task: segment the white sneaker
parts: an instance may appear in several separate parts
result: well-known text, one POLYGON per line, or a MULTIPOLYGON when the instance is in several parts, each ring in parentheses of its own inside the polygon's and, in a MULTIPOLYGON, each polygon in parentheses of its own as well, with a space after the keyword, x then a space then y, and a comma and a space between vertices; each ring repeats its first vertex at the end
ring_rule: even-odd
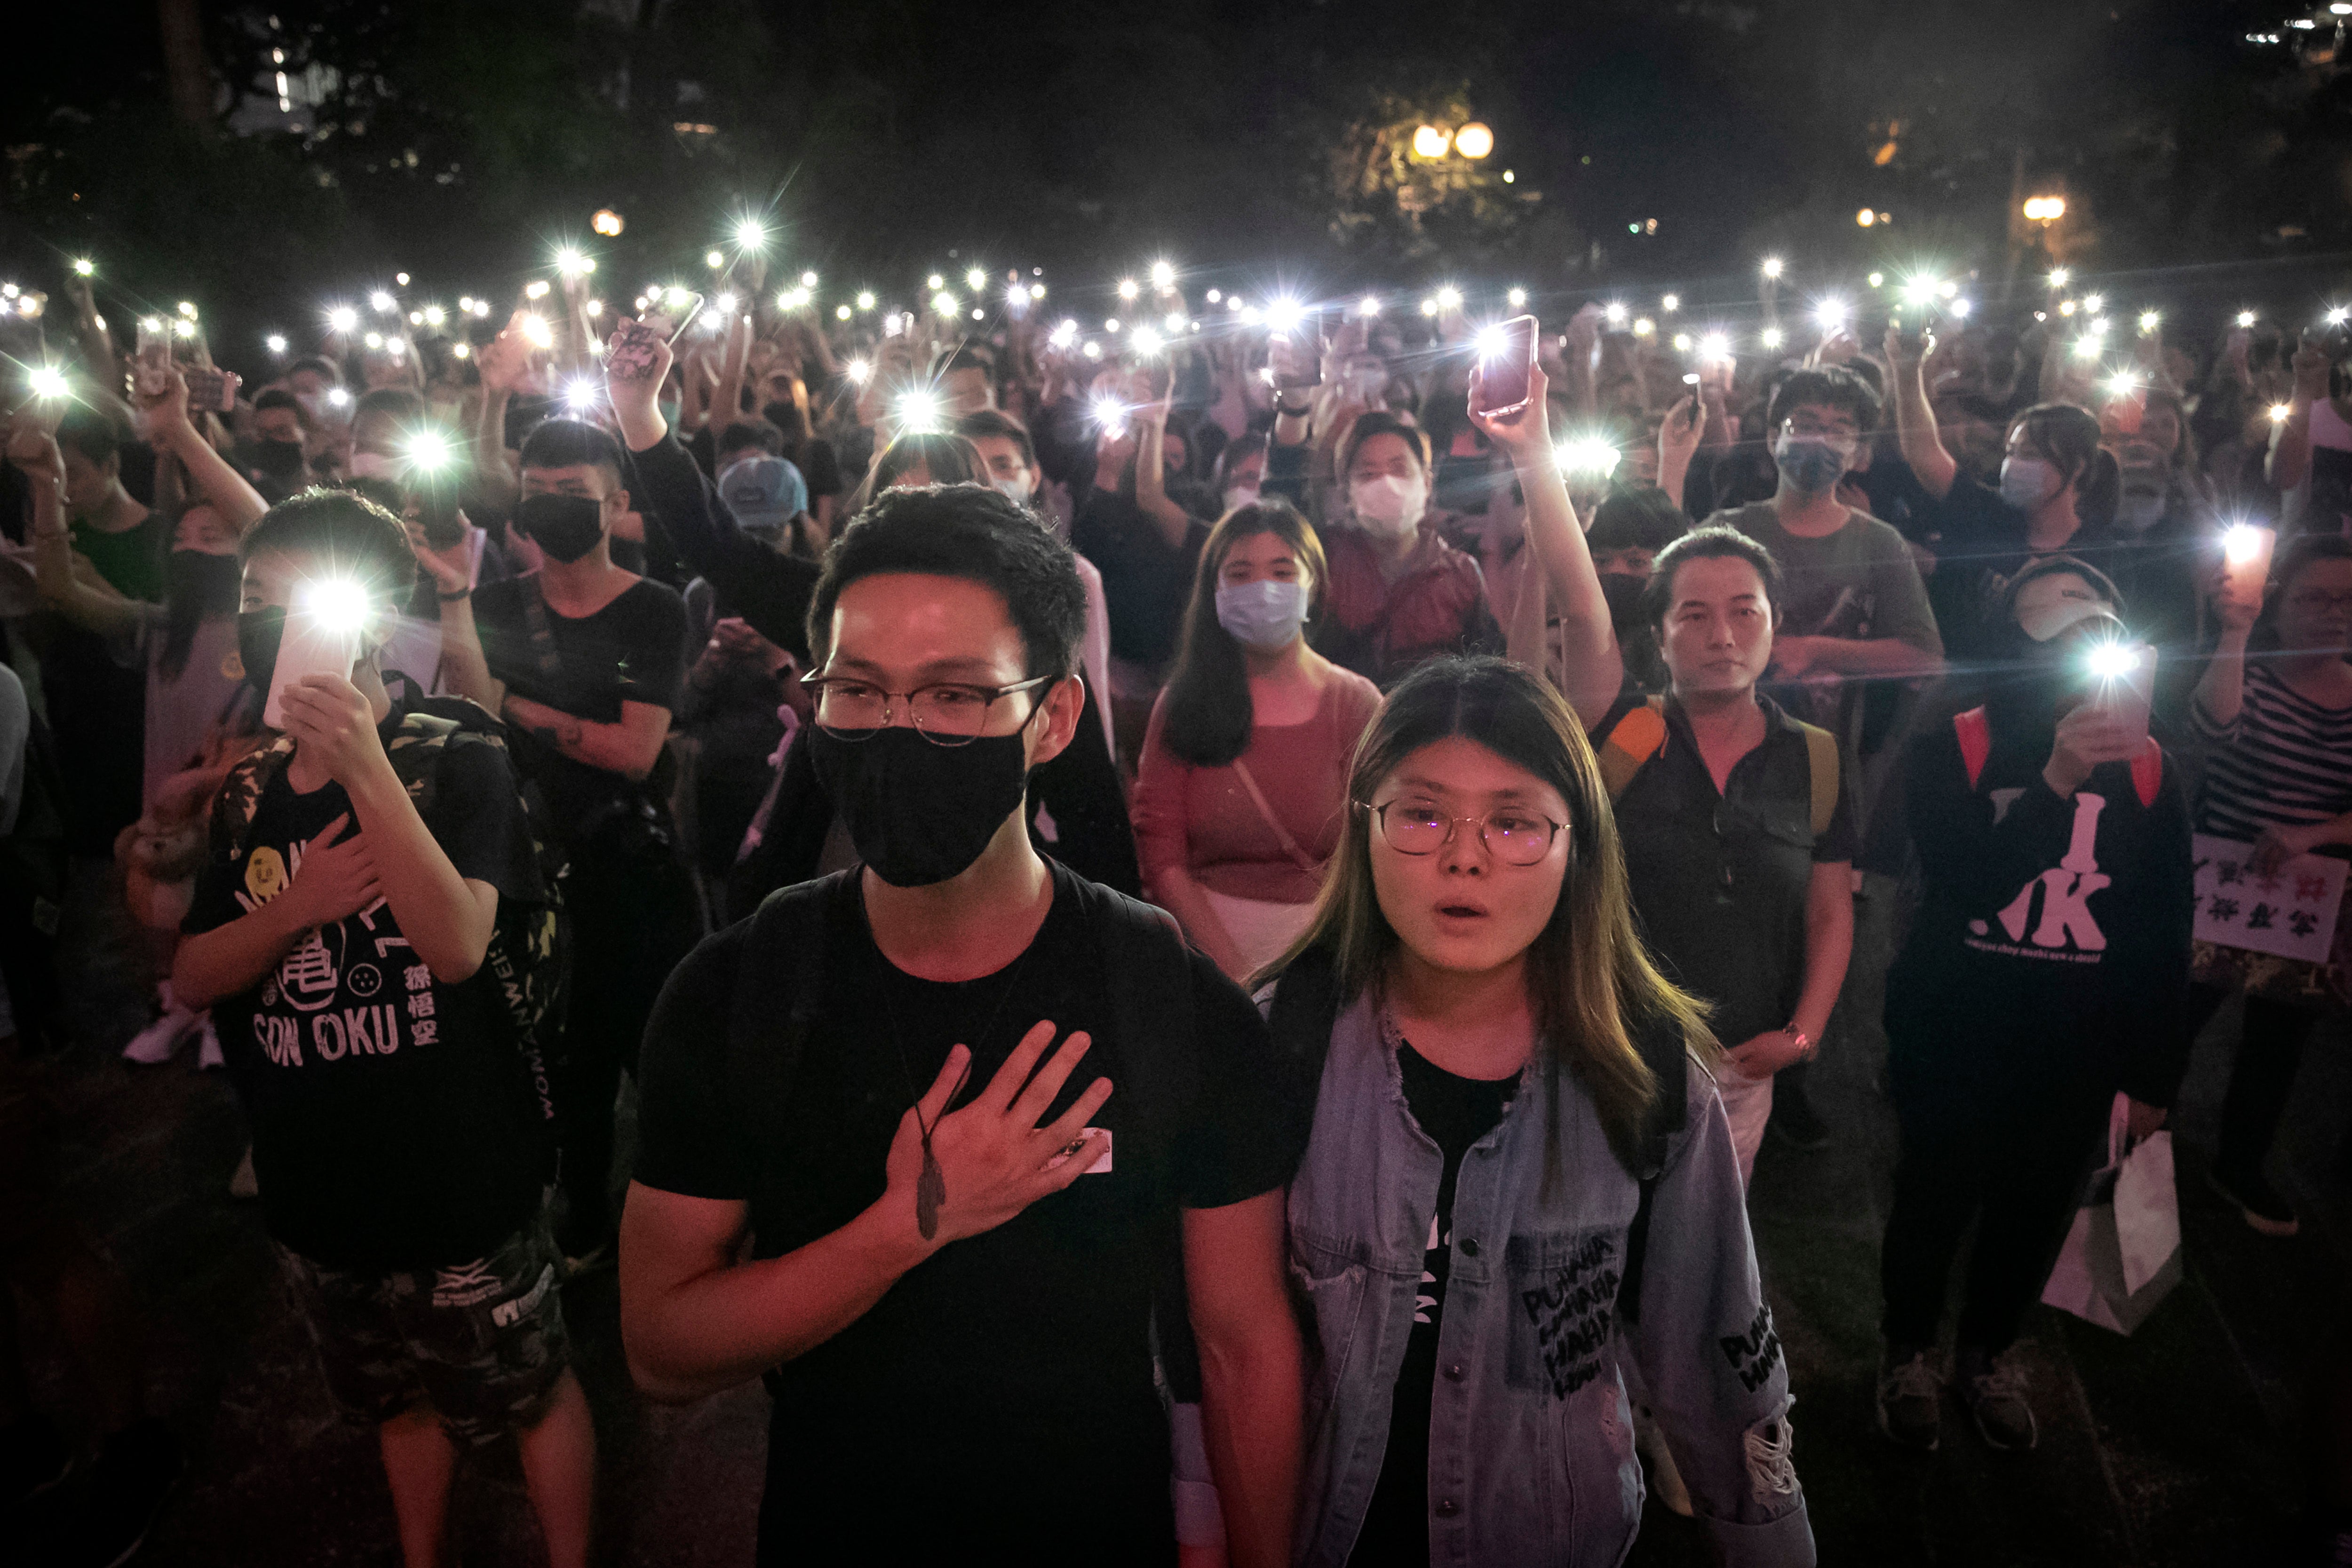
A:
POLYGON ((199 1026, 200 1015, 174 1009, 136 1034, 121 1053, 125 1060, 146 1065, 157 1065, 170 1061, 183 1040, 199 1026))

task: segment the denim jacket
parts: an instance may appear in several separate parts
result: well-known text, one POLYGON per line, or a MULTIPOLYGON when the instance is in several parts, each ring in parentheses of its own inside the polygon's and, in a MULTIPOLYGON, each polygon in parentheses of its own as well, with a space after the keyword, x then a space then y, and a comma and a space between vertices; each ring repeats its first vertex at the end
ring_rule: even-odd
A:
MULTIPOLYGON (((1503 1121, 1468 1151, 1458 1176, 1429 1448, 1430 1562, 1453 1567, 1617 1564, 1629 1553, 1645 1494, 1620 1364, 1630 1349, 1694 1502, 1728 1563, 1805 1567, 1815 1561, 1810 1525, 1790 1461, 1787 1368, 1759 1285, 1735 1155, 1717 1092, 1704 1071, 1690 1072, 1688 1124, 1673 1139, 1654 1194, 1637 1324, 1620 1323, 1618 1294, 1639 1186, 1612 1152, 1590 1095, 1538 1053, 1503 1121), (1547 1146, 1556 1130, 1559 1157, 1547 1182, 1547 1146)), ((1319 1085, 1312 1136, 1287 1202, 1291 1273, 1310 1304, 1318 1354, 1310 1375, 1297 1562, 1339 1568, 1353 1551, 1385 1454, 1393 1390, 1408 1340, 1444 1157, 1410 1115, 1396 1060, 1367 995, 1339 1016, 1319 1085)))

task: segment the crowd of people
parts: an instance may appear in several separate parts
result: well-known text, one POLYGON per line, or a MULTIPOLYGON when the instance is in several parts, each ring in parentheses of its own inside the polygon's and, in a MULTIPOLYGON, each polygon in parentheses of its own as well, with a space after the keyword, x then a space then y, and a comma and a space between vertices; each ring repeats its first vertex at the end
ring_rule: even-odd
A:
MULTIPOLYGON (((1789 1374, 1748 1228, 1745 1190, 1768 1131, 1800 1158, 1843 1134, 1807 1092, 1809 1063, 1854 1044, 1858 918, 1895 933, 1884 1020, 1900 1151, 1884 1243, 1879 1424, 1894 1444, 1936 1449, 1949 1391, 1992 1449, 2033 1448, 2038 1397, 2011 1352, 2118 1115, 2137 1140, 2163 1127, 2203 1025, 2243 998, 2213 1183, 2257 1232, 2292 1237, 2299 1218, 2264 1172, 2307 1036, 2347 1001, 2345 954, 2298 961, 2196 937, 2196 833, 2238 841, 2265 876, 2352 843, 2352 335, 2242 317, 2207 345, 2157 320, 2109 353, 2101 299, 2055 287, 2008 314, 1927 290, 1883 323, 1834 308, 1736 350, 1596 298, 1562 301, 1523 363, 1454 296, 1423 310, 1212 308, 1163 272, 1100 334, 1035 308, 819 314, 803 291, 658 289, 610 315, 572 267, 492 331, 347 319, 249 392, 214 364, 192 310, 118 341, 81 279, 23 341, 0 475, 0 1039, 12 1063, 60 1046, 59 908, 78 897, 139 941, 155 1019, 121 1053, 225 1064, 252 1137, 233 1189, 256 1202, 338 1408, 377 1433, 406 1562, 440 1563, 460 1454, 512 1437, 551 1562, 587 1560, 597 1439, 571 1354, 565 1291, 616 1268, 627 1365, 644 1398, 683 1402, 763 1377, 773 1397, 760 1556, 875 1554, 1032 1554, 1041 1521, 1104 1561, 1497 1563, 1621 1556, 1654 1492, 1741 1564, 1812 1562, 1789 1374)), ((61 1202, 37 1096, 2 1094, 0 1508, 29 1507, 75 1460, 26 1378, 15 1295, 64 1301, 90 1377, 104 1505, 68 1527, 79 1561, 121 1562, 155 1517, 181 1460, 142 1387, 126 1285, 61 1202)))

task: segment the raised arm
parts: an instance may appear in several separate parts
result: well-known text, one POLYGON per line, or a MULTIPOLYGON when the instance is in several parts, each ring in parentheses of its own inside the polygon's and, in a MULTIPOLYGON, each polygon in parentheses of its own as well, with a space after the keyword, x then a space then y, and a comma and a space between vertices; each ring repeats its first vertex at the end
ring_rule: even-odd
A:
POLYGON ((140 602, 126 598, 84 569, 75 553, 62 508, 62 460, 52 434, 32 420, 20 420, 8 440, 8 460, 26 476, 32 497, 31 542, 36 586, 43 600, 73 624, 103 636, 126 632, 136 626, 145 612, 140 602))
POLYGON ((1168 392, 1133 410, 1130 414, 1137 443, 1135 496, 1138 507, 1149 517, 1171 549, 1182 549, 1192 521, 1191 515, 1168 497, 1164 484, 1164 437, 1172 393, 1172 380, 1168 392))
POLYGON ((2329 360, 2326 350, 2307 340, 2299 343, 2291 361, 2294 380, 2286 420, 2275 426, 2264 465, 2264 478, 2282 493, 2298 488, 2308 477, 2310 469, 2310 425, 2314 405, 2328 396, 2329 360))
POLYGON ((227 462, 190 420, 187 404, 188 391, 184 378, 176 366, 166 369, 165 392, 140 405, 149 420, 151 444, 178 458, 190 485, 240 536, 265 514, 267 502, 236 468, 227 462))
POLYGON ((1908 348, 1899 329, 1890 326, 1883 341, 1895 397, 1899 449, 1924 489, 1939 502, 1949 494, 1958 474, 1958 464, 1943 444, 1926 392, 1926 361, 1935 351, 1932 339, 1923 353, 1908 348))
POLYGON ((1544 577, 1548 603, 1558 608, 1562 632, 1565 695, 1588 728, 1600 721, 1622 688, 1622 664, 1606 601, 1564 482, 1549 429, 1546 379, 1539 368, 1530 366, 1528 401, 1518 412, 1496 418, 1478 413, 1483 372, 1474 371, 1469 393, 1472 422, 1511 457, 1526 502, 1526 529, 1529 549, 1544 577))

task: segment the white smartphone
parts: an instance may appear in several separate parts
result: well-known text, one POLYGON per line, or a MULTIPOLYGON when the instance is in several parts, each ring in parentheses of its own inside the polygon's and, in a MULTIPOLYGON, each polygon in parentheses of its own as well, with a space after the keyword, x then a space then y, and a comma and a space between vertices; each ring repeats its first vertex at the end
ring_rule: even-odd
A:
POLYGON ((289 609, 265 705, 264 722, 270 729, 284 729, 283 695, 288 687, 312 674, 332 674, 348 679, 362 650, 362 622, 340 610, 340 596, 312 595, 310 603, 300 602, 289 609))
POLYGON ((2151 643, 2126 643, 2102 653, 2101 685, 2095 700, 2138 740, 2144 742, 2148 737, 2158 651, 2151 643))

